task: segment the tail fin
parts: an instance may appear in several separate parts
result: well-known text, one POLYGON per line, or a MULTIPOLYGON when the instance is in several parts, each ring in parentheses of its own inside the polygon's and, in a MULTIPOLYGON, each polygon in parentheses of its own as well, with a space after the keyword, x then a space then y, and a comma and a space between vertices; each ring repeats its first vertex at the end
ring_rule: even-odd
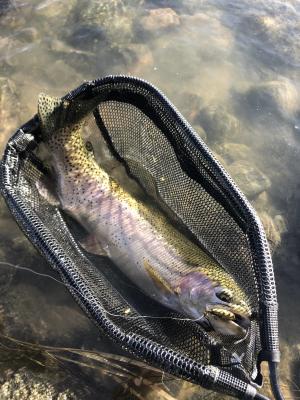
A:
POLYGON ((38 99, 38 114, 44 138, 51 136, 51 134, 59 129, 79 123, 83 121, 85 117, 95 109, 99 103, 99 97, 95 96, 88 100, 77 99, 67 100, 57 97, 51 97, 41 92, 38 99))
POLYGON ((66 123, 66 114, 68 103, 64 100, 58 97, 52 97, 45 94, 41 93, 38 98, 38 115, 40 122, 42 130, 44 136, 48 137, 52 133, 57 130, 63 127, 66 123))

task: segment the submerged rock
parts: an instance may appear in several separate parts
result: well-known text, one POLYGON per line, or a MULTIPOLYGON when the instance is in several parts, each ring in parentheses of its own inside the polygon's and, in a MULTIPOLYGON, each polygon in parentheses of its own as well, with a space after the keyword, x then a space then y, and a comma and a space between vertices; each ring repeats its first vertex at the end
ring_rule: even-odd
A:
POLYGON ((207 138, 207 136, 205 131, 202 127, 201 125, 194 125, 193 128, 198 135, 199 135, 202 140, 206 142, 207 138))
POLYGON ((224 62, 225 58, 230 55, 233 47, 234 41, 233 35, 231 31, 221 23, 221 16, 219 15, 202 12, 197 12, 190 15, 185 15, 181 16, 181 21, 182 31, 189 34, 190 41, 194 41, 194 49, 201 58, 202 62, 215 60, 224 62), (210 40, 207 40, 208 36, 210 40))
POLYGON ((75 400, 79 398, 68 389, 61 391, 57 390, 51 381, 51 375, 50 378, 43 374, 33 373, 32 371, 22 368, 14 373, 8 370, 4 375, 4 379, 7 379, 1 384, 0 382, 0 399, 11 400, 75 400))
POLYGON ((20 0, 0 0, 0 5, 1 31, 8 29, 11 34, 15 34, 18 30, 23 28, 26 23, 26 18, 31 12, 31 5, 29 1, 25 3, 20 0))
POLYGON ((7 12, 13 7, 13 4, 12 0, 2 0, 0 3, 0 16, 4 15, 7 12))
MULTIPOLYGON (((178 97, 178 92, 177 94, 178 98, 176 104, 177 107, 180 112, 188 121, 192 126, 200 126, 198 122, 195 121, 200 111, 203 106, 203 99, 198 95, 194 93, 188 92, 181 92, 178 97)), ((176 98, 176 93, 174 93, 174 98, 176 98)))
POLYGON ((51 85, 65 87, 73 87, 80 84, 82 81, 82 77, 75 69, 69 66, 64 60, 60 59, 48 66, 46 78, 51 85))
POLYGON ((224 394, 213 392, 201 387, 201 386, 185 381, 182 381, 181 387, 177 394, 175 398, 179 400, 199 400, 203 399, 216 400, 229 400, 232 398, 224 394))
POLYGON ((271 201, 267 192, 268 191, 263 191, 251 202, 253 206, 257 212, 265 212, 270 213, 271 205, 271 201))
POLYGON ((0 333, 3 329, 4 325, 4 317, 5 311, 3 306, 1 304, 0 306, 0 333))
POLYGON ((19 126, 19 112, 20 106, 18 100, 16 87, 13 81, 5 77, 0 77, 0 122, 1 120, 0 129, 0 150, 1 155, 8 139, 14 132, 19 126))
POLYGON ((0 55, 1 53, 0 61, 0 65, 10 65, 10 58, 20 50, 24 45, 17 37, 0 36, 0 55))
POLYGON ((145 71, 152 69, 154 64, 153 54, 148 46, 141 43, 133 43, 128 45, 126 51, 123 51, 123 54, 125 61, 129 68, 129 73, 135 76, 140 76, 145 74, 145 71))
MULTIPOLYGON (((6 264, 4 262, 3 265, 1 261, 0 272, 0 296, 6 293, 9 289, 16 271, 8 265, 4 265, 6 264)), ((0 325, 1 327, 1 322, 3 319, 4 311, 4 310, 3 306, 0 306, 0 325), (3 312, 2 316, 1 312, 3 312)), ((5 260, 1 251, 1 260, 5 260)))
POLYGON ((178 26, 180 23, 180 19, 177 13, 171 8, 158 8, 149 10, 148 14, 141 19, 140 24, 144 30, 148 31, 155 32, 159 30, 178 26))
MULTIPOLYGON (((30 261, 35 260, 36 261, 37 254, 37 250, 32 245, 27 238, 21 231, 18 226, 16 222, 12 217, 2 197, 1 199, 0 204, 0 241, 1 245, 0 254, 0 261, 4 266, 9 267, 4 263, 8 262, 13 263, 17 263, 20 265, 28 264, 30 261)), ((11 267, 11 273, 15 273, 15 268, 11 267)), ((0 269, 5 269, 0 263, 0 269)))
MULTIPOLYGON (((55 304, 50 297, 35 286, 25 284, 12 285, 2 298, 1 301, 5 310, 4 327, 4 331, 6 335, 13 337, 21 338, 22 340, 38 342, 45 342, 49 344, 70 343, 76 341, 76 338, 87 336, 87 332, 92 332, 91 323, 85 315, 75 308, 65 305, 55 304)), ((60 293, 58 289, 54 291, 57 298, 60 293)), ((51 294, 51 288, 48 284, 48 289, 51 294)))
MULTIPOLYGON (((108 46, 113 48, 122 49, 132 42, 133 36, 133 28, 134 20, 137 14, 137 10, 140 4, 140 0, 135 0, 131 1, 127 0, 97 0, 95 1, 90 1, 80 2, 80 24, 85 26, 85 28, 95 29, 99 29, 104 33, 108 46)), ((102 32, 99 37, 99 41, 104 36, 102 32)))
POLYGON ((282 77, 280 80, 265 82, 252 87, 246 92, 246 98, 249 104, 257 111, 272 112, 276 113, 284 118, 292 118, 300 109, 300 97, 296 88, 290 80, 282 77))
POLYGON ((33 42, 34 42, 40 38, 40 33, 36 28, 32 27, 28 27, 24 28, 20 31, 18 36, 23 40, 30 43, 33 42))
MULTIPOLYGON (((176 104, 178 104, 178 108, 182 114, 189 122, 193 126, 201 126, 194 121, 197 117, 201 108, 203 107, 203 99, 198 95, 194 93, 188 92, 180 92, 178 96, 178 93, 173 93, 175 98, 177 94, 178 98, 176 104)), ((203 129, 202 126, 201 129, 203 129)))
MULTIPOLYGON (((106 45, 109 45, 107 40, 104 28, 100 26, 94 25, 88 25, 80 24, 80 26, 76 27, 67 38, 67 42, 73 47, 82 51, 96 51, 97 47, 99 47, 99 43, 106 45)), ((61 43, 57 46, 58 43, 52 40, 51 48, 53 46, 55 52, 57 48, 61 48, 66 45, 63 43, 61 43)))
POLYGON ((276 220, 272 218, 269 214, 265 212, 260 212, 259 216, 264 227, 265 233, 270 246, 271 253, 273 254, 280 244, 281 242, 281 232, 279 228, 276 223, 276 220))
POLYGON ((222 145, 218 146, 215 150, 223 156, 227 161, 227 163, 231 163, 236 161, 245 160, 251 161, 252 153, 250 148, 246 145, 238 143, 225 143, 222 145))
POLYGON ((38 16, 53 19, 58 17, 61 18, 67 18, 70 12, 73 10, 77 3, 77 0, 59 1, 47 0, 43 0, 45 1, 40 1, 36 7, 35 8, 35 12, 38 16))
POLYGON ((239 121, 223 107, 207 106, 209 107, 202 108, 199 113, 195 119, 204 129, 207 134, 207 139, 210 144, 218 143, 227 141, 231 141, 239 138, 239 121))
POLYGON ((270 188, 271 182, 269 178, 262 172, 250 162, 244 160, 240 161, 237 161, 231 164, 227 167, 229 172, 234 180, 238 186, 247 197, 252 198, 256 196, 266 190, 270 188))
POLYGON ((219 154, 217 152, 213 151, 213 154, 214 156, 221 165, 223 167, 227 169, 227 163, 225 159, 219 154))
POLYGON ((248 44, 249 43, 257 50, 255 54, 262 61, 270 67, 282 65, 296 66, 299 67, 300 63, 300 49, 299 40, 300 36, 299 23, 299 13, 296 8, 292 6, 291 1, 287 2, 264 2, 259 13, 253 12, 249 12, 249 3, 245 8, 246 12, 240 23, 240 27, 242 35, 246 35, 248 44))
POLYGON ((287 232, 287 226, 285 218, 282 215, 278 214, 274 216, 274 222, 277 228, 281 235, 282 234, 287 232))
POLYGON ((271 253, 274 253, 276 249, 280 246, 281 242, 282 235, 287 232, 287 226, 286 221, 283 215, 278 214, 278 210, 275 209, 267 192, 263 191, 251 202, 253 206, 260 218, 265 230, 266 236, 268 240, 270 247, 271 253))
MULTIPOLYGON (((27 58, 29 53, 33 48, 35 46, 34 43, 27 43, 20 38, 14 37, 16 38, 10 38, 6 37, 4 39, 4 43, 5 48, 3 54, 2 62, 10 67, 18 68, 21 65, 27 62, 27 58)), ((3 41, 1 37, 0 42, 0 47, 2 47, 3 41)))

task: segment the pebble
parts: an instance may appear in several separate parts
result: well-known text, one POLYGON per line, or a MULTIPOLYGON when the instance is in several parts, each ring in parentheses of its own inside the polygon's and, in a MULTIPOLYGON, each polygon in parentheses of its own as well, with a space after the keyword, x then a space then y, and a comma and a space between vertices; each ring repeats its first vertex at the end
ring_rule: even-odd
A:
POLYGON ((246 94, 246 98, 249 104, 258 112, 270 112, 275 113, 286 119, 293 118, 300 109, 300 96, 294 84, 288 78, 282 78, 278 80, 264 82, 254 86, 249 89, 246 94))
POLYGON ((2 153, 4 149, 8 139, 14 132, 19 126, 19 114, 16 112, 19 108, 19 104, 17 94, 17 90, 15 85, 13 81, 8 78, 4 77, 0 77, 0 122, 1 120, 0 129, 0 153, 2 153))
POLYGON ((234 139, 239 139, 239 122, 236 117, 229 113, 224 107, 214 106, 211 105, 201 109, 196 118, 195 119, 204 129, 207 134, 207 138, 209 143, 211 144, 220 142, 231 141, 234 139))
POLYGON ((228 166, 228 170, 237 185, 246 196, 247 197, 252 198, 258 195, 271 187, 271 182, 269 178, 254 165, 254 163, 243 160, 241 161, 237 161, 233 163, 228 166))
POLYGON ((251 161, 251 159, 253 159, 251 148, 244 144, 238 143, 225 142, 225 143, 221 145, 214 149, 217 151, 226 159, 228 163, 231 163, 236 161, 245 160, 251 161))
POLYGON ((148 15, 144 16, 141 20, 141 25, 144 30, 154 32, 158 30, 175 27, 180 25, 180 19, 177 13, 171 8, 159 8, 157 9, 153 9, 149 10, 148 15))

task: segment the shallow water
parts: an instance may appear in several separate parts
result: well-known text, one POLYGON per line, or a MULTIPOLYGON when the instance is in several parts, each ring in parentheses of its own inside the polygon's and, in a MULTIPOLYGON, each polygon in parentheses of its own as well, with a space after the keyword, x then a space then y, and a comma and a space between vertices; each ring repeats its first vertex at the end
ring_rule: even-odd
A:
MULTIPOLYGON (((161 89, 178 108, 209 145, 249 198, 261 216, 274 249, 274 261, 280 308, 280 331, 283 354, 283 368, 286 380, 286 399, 299 398, 300 374, 300 304, 298 297, 300 282, 299 266, 300 262, 300 185, 299 181, 300 163, 300 0, 281 1, 167 0, 60 1, 56 0, 8 0, 0 3, 0 141, 1 151, 14 130, 36 113, 37 95, 42 92, 61 96, 86 80, 109 74, 132 74, 148 80, 161 89), (165 7, 158 17, 152 10, 165 7)), ((117 351, 107 340, 100 338, 96 329, 80 311, 63 287, 49 278, 3 264, 21 265, 43 274, 52 274, 49 268, 24 238, 1 201, 0 293, 3 311, 0 315, 10 336, 47 345, 65 347, 79 347, 101 351, 117 351)), ((86 386, 92 393, 100 381, 86 372, 86 386)), ((189 386, 181 394, 175 391, 180 399, 193 395, 189 386)), ((110 386, 103 379, 101 385, 109 391, 110 386)))

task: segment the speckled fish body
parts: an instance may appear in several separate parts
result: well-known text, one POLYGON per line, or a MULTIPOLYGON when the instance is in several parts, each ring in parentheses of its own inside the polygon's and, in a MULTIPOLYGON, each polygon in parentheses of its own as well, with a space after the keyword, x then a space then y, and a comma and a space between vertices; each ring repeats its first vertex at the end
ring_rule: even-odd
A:
POLYGON ((51 164, 54 171, 55 181, 55 191, 61 208, 74 217, 91 235, 98 244, 122 271, 145 293, 171 309, 178 311, 193 319, 200 319, 206 316, 215 330, 219 327, 223 334, 239 335, 245 328, 240 326, 239 321, 246 321, 250 315, 245 294, 233 279, 218 263, 171 225, 162 213, 155 208, 138 201, 109 176, 96 162, 91 153, 87 151, 81 134, 82 122, 57 129, 51 124, 49 129, 49 113, 62 101, 58 99, 51 100, 48 96, 40 95, 39 104, 39 115, 44 136, 52 158, 51 164))

